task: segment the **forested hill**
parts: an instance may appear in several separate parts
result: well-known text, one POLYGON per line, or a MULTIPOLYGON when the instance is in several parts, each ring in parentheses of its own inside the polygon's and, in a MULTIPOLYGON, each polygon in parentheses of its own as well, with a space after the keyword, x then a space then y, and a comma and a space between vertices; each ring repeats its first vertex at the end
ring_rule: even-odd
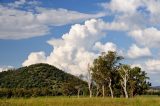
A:
POLYGON ((56 94, 64 94, 68 95, 68 93, 76 94, 76 90, 77 86, 86 86, 87 83, 72 75, 64 72, 61 70, 53 66, 47 64, 43 64, 42 63, 38 64, 35 64, 27 67, 23 67, 18 69, 5 71, 0 73, 0 88, 19 89, 19 88, 28 89, 28 90, 31 89, 35 88, 40 89, 45 89, 53 91, 51 92, 55 91, 54 94, 56 91, 56 94))

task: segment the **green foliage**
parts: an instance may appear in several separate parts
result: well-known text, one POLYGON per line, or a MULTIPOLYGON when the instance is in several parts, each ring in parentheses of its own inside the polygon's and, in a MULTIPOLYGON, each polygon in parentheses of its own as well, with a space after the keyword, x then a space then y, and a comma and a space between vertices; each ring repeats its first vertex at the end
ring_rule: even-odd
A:
MULTIPOLYGON (((119 97, 124 95, 124 92, 121 83, 121 74, 125 74, 123 71, 119 70, 122 65, 122 64, 118 62, 122 59, 124 58, 122 57, 117 55, 116 52, 112 52, 110 51, 107 53, 102 53, 99 57, 94 60, 93 65, 91 68, 92 72, 92 77, 95 83, 95 85, 99 87, 100 88, 102 88, 102 86, 105 86, 105 95, 110 95, 109 89, 108 84, 109 86, 109 77, 111 80, 111 88, 113 89, 114 95, 114 96, 119 97)), ((132 97, 136 95, 140 95, 145 94, 146 90, 152 85, 146 81, 150 78, 146 77, 148 75, 144 72, 146 71, 142 71, 141 68, 137 67, 132 68, 128 65, 123 65, 128 71, 127 74, 127 91, 130 97, 132 97)), ((101 95, 103 91, 101 89, 100 91, 101 95)))
POLYGON ((132 67, 129 73, 129 79, 128 84, 129 88, 128 86, 128 91, 130 95, 130 97, 132 97, 136 95, 141 95, 145 93, 148 88, 149 90, 149 88, 151 85, 152 84, 146 81, 150 78, 148 76, 147 78, 147 73, 146 72, 141 70, 142 69, 138 67, 134 67, 133 69, 132 67))
POLYGON ((42 64, 37 64, 26 67, 23 67, 15 70, 11 70, 3 72, 0 73, 0 88, 4 88, 2 89, 0 89, 0 97, 2 97, 5 93, 6 92, 7 97, 14 96, 18 97, 29 96, 38 96, 55 95, 53 96, 60 95, 76 95, 77 93, 75 86, 87 86, 87 83, 72 75, 64 72, 53 66, 46 64, 44 64, 40 63, 42 64))
MULTIPOLYGON (((113 88, 115 92, 115 96, 119 96, 120 94, 119 89, 121 89, 119 85, 119 76, 116 71, 118 71, 115 69, 117 69, 119 61, 123 58, 122 57, 117 55, 116 52, 109 51, 108 53, 102 53, 98 58, 94 60, 93 64, 92 68, 91 66, 93 80, 95 81, 96 85, 102 87, 102 85, 106 87, 105 88, 106 90, 105 95, 110 95, 109 92, 108 86, 109 84, 109 80, 111 79, 112 88, 113 88)), ((102 94, 102 91, 101 92, 102 94)))
MULTIPOLYGON (((42 63, 38 64, 35 64, 27 67, 23 67, 18 69, 8 70, 9 71, 0 72, 0 97, 8 97, 6 98, 15 97, 27 97, 48 96, 58 96, 62 95, 69 96, 74 96, 78 94, 83 95, 88 95, 89 93, 87 82, 84 81, 77 77, 70 74, 64 72, 53 66, 47 64, 43 64, 42 63)), ((124 95, 124 91, 128 91, 129 97, 133 97, 133 96, 145 94, 147 89, 152 85, 147 81, 148 79, 147 74, 138 67, 131 68, 129 65, 125 65, 128 70, 130 70, 126 73, 128 74, 127 81, 127 87, 128 88, 123 91, 122 84, 121 82, 122 78, 120 74, 125 74, 119 71, 121 66, 120 61, 120 60, 124 58, 116 54, 118 53, 109 51, 108 53, 102 53, 99 57, 94 60, 93 65, 94 66, 90 67, 92 79, 93 79, 92 88, 93 96, 105 96, 111 96, 120 97, 124 95)))

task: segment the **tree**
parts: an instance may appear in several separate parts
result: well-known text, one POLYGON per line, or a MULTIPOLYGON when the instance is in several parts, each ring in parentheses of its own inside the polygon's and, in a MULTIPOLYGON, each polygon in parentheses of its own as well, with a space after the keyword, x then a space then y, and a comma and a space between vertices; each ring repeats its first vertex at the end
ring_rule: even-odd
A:
POLYGON ((102 94, 104 98, 105 94, 105 92, 104 89, 105 91, 104 87, 106 82, 105 79, 104 74, 105 76, 104 72, 105 74, 105 69, 106 67, 104 65, 104 61, 102 56, 99 56, 98 58, 94 60, 93 65, 91 68, 92 72, 92 76, 94 81, 96 84, 97 88, 101 86, 102 88, 102 94))
POLYGON ((131 69, 130 68, 128 65, 124 65, 120 66, 120 67, 119 71, 118 71, 121 77, 120 81, 121 83, 121 85, 124 91, 125 97, 128 98, 127 85, 127 83, 129 79, 129 73, 131 69))
POLYGON ((93 78, 96 83, 96 84, 101 85, 102 89, 102 93, 104 98, 105 92, 105 85, 108 85, 110 92, 111 97, 113 98, 114 94, 113 95, 112 82, 113 76, 112 76, 115 71, 116 69, 117 71, 117 63, 123 58, 120 56, 118 56, 116 52, 109 51, 108 53, 103 52, 98 58, 94 60, 93 65, 91 69, 92 70, 92 74, 93 78))
POLYGON ((90 65, 88 63, 88 75, 87 79, 89 92, 90 96, 91 99, 92 96, 92 77, 91 72, 92 72, 90 68, 90 65))
POLYGON ((79 85, 75 86, 75 89, 77 89, 77 97, 79 98, 80 93, 81 89, 81 87, 82 86, 79 85))
POLYGON ((147 80, 150 78, 146 76, 148 75, 147 74, 146 72, 141 70, 142 69, 138 67, 134 67, 133 69, 132 67, 129 73, 128 88, 129 93, 130 97, 132 97, 136 95, 140 95, 144 94, 147 89, 151 86, 151 82, 150 84, 147 80))
POLYGON ((121 81, 121 85, 123 89, 123 93, 124 92, 126 98, 136 96, 134 95, 139 95, 144 94, 147 89, 148 89, 151 84, 148 82, 147 81, 149 78, 145 72, 146 71, 141 71, 141 68, 137 67, 130 68, 132 67, 128 65, 121 65, 118 71, 120 76, 121 76, 120 83, 121 81))

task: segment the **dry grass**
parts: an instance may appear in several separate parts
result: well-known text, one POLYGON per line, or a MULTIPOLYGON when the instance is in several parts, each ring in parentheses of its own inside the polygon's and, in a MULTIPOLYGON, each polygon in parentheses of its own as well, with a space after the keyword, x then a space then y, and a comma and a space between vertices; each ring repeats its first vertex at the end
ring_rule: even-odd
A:
POLYGON ((28 99, 22 98, 18 98, 4 99, 0 99, 0 106, 160 106, 160 97, 154 97, 149 96, 149 97, 144 96, 142 97, 137 97, 128 99, 122 98, 113 98, 115 99, 107 98, 91 98, 91 99, 86 97, 78 98, 74 97, 68 98, 70 97, 47 97, 29 98, 28 99))

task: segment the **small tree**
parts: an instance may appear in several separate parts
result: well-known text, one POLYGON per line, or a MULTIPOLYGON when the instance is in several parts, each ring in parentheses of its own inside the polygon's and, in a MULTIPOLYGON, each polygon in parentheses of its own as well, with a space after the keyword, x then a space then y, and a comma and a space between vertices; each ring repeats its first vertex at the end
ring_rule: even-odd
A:
POLYGON ((74 87, 76 88, 74 89, 77 89, 77 96, 79 99, 80 95, 81 87, 82 86, 78 85, 74 87))
POLYGON ((98 89, 100 88, 98 87, 102 87, 102 92, 103 98, 105 95, 105 87, 106 83, 105 85, 106 81, 105 79, 106 79, 104 75, 105 73, 105 69, 106 67, 104 65, 104 61, 102 57, 103 56, 99 56, 97 60, 96 58, 93 63, 93 66, 91 67, 92 73, 92 77, 94 81, 95 82, 98 89))
POLYGON ((145 72, 146 71, 141 71, 141 68, 137 67, 132 68, 128 65, 121 65, 118 71, 121 78, 120 80, 122 88, 126 98, 136 96, 134 95, 139 95, 144 94, 147 89, 148 89, 151 84, 148 82, 147 81, 149 78, 145 72))
POLYGON ((124 91, 125 97, 126 98, 128 98, 127 85, 129 78, 129 71, 131 70, 129 66, 125 65, 124 65, 120 66, 120 67, 119 71, 118 71, 121 77, 120 81, 121 83, 121 85, 124 91))
POLYGON ((141 70, 142 69, 138 67, 134 67, 133 69, 132 67, 129 73, 128 88, 128 92, 129 90, 130 97, 132 97, 136 95, 140 95, 144 94, 147 89, 151 86, 151 82, 150 84, 147 80, 150 78, 148 76, 147 78, 147 73, 146 72, 141 70))
POLYGON ((114 94, 113 93, 112 84, 112 80, 114 76, 112 76, 114 72, 117 72, 114 70, 117 70, 117 65, 118 61, 122 59, 122 57, 121 56, 117 56, 116 52, 109 51, 107 54, 103 52, 98 58, 94 60, 93 65, 92 69, 91 67, 93 73, 92 74, 93 78, 96 83, 98 82, 98 84, 101 84, 102 88, 103 98, 105 94, 105 86, 107 83, 110 91, 111 98, 112 96, 112 99, 114 94))

